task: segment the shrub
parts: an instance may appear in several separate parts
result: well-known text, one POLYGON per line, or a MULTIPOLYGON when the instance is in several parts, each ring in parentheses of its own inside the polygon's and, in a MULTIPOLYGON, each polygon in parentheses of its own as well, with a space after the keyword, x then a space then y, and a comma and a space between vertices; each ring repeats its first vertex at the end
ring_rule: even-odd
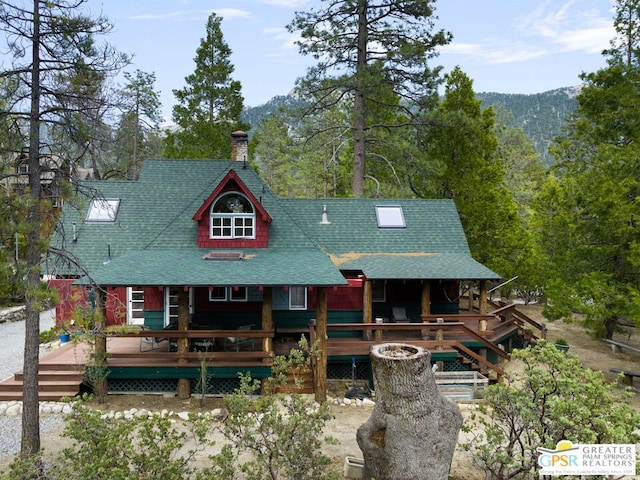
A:
POLYGON ((301 371, 309 367, 313 352, 308 351, 306 342, 302 340, 299 349, 292 350, 288 358, 278 357, 274 363, 274 376, 263 385, 246 375, 241 377, 241 386, 232 394, 225 397, 225 403, 228 413, 222 432, 230 442, 219 455, 210 457, 215 466, 197 475, 199 480, 210 478, 230 480, 238 477, 238 471, 243 472, 248 480, 269 479, 313 480, 338 479, 338 474, 329 470, 330 459, 320 452, 323 442, 335 442, 332 438, 322 436, 325 423, 331 416, 328 403, 318 405, 309 398, 296 393, 284 395, 276 392, 283 383, 288 371, 301 371), (272 394, 262 396, 254 395, 261 387, 272 394), (243 455, 249 453, 248 459, 243 455))
POLYGON ((621 395, 616 384, 608 383, 601 372, 584 368, 577 357, 563 354, 550 343, 540 340, 537 344, 513 353, 511 359, 522 361, 523 367, 522 372, 513 374, 502 383, 489 386, 485 392, 486 403, 481 404, 468 423, 463 424, 463 430, 471 434, 471 440, 461 445, 473 454, 474 460, 485 472, 486 478, 500 480, 538 478, 536 447, 555 448, 558 442, 565 439, 577 443, 638 443, 639 437, 635 431, 640 423, 640 414, 624 400, 633 393, 626 389, 621 395))

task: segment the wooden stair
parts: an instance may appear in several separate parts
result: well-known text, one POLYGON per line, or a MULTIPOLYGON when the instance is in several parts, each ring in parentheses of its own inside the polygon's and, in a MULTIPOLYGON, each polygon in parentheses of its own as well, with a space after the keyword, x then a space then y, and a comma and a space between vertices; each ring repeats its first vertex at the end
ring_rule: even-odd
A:
MULTIPOLYGON (((84 376, 84 372, 78 369, 78 366, 66 364, 41 364, 39 365, 38 388, 40 401, 58 401, 64 397, 75 397, 80 391, 80 387, 83 382, 84 376)), ((22 400, 23 378, 23 371, 19 371, 12 376, 0 382, 0 401, 18 400, 22 400)))

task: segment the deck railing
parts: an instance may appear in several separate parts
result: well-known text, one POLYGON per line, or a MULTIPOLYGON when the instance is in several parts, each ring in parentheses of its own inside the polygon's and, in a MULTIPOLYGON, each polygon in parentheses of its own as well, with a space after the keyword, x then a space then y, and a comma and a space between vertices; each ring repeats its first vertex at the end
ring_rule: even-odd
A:
MULTIPOLYGON (((186 352, 172 351, 117 352, 107 352, 107 359, 125 359, 188 360, 210 360, 216 363, 235 365, 242 363, 253 363, 257 362, 270 363, 273 357, 273 352, 264 350, 264 342, 256 342, 262 344, 259 349, 236 351, 190 351, 186 352)), ((106 333, 107 337, 136 338, 154 338, 158 341, 166 339, 178 339, 185 338, 190 340, 205 339, 223 340, 229 337, 237 337, 261 339, 273 338, 275 333, 271 330, 189 330, 185 331, 173 330, 156 330, 122 331, 113 330, 106 333)))
MULTIPOLYGON (((385 341, 390 341, 386 333, 408 331, 420 331, 421 336, 424 340, 414 341, 414 343, 438 350, 451 349, 465 354, 473 358, 477 362, 494 371, 500 376, 505 372, 497 365, 492 363, 463 344, 464 341, 472 341, 480 344, 482 348, 493 351, 499 358, 508 359, 509 355, 502 349, 493 343, 488 337, 492 332, 488 330, 483 332, 477 332, 474 328, 470 328, 465 322, 451 321, 432 323, 361 323, 327 324, 327 332, 362 331, 362 339, 335 339, 329 338, 328 343, 329 355, 334 350, 339 353, 336 349, 341 343, 348 343, 347 348, 352 354, 362 354, 357 349, 367 352, 371 345, 385 341)), ((470 315, 467 320, 474 323, 479 321, 478 315, 470 315)), ((310 326, 311 338, 315 338, 315 327, 313 322, 310 326)), ((496 318, 487 314, 486 320, 496 318)), ((459 317, 455 315, 448 315, 449 318, 459 317)), ((395 341, 405 341, 412 343, 410 339, 395 341)), ((439 316, 435 318, 443 318, 439 316)))

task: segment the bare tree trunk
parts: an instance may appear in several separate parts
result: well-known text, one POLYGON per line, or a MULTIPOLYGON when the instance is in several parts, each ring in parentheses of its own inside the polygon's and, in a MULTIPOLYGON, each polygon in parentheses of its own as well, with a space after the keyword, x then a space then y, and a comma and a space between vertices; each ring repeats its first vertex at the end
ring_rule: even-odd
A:
POLYGON ((367 59, 366 51, 367 47, 368 29, 366 11, 366 0, 359 0, 358 13, 359 18, 358 29, 358 39, 356 77, 356 85, 354 103, 354 165, 352 185, 353 193, 353 197, 362 197, 364 193, 366 142, 365 125, 366 108, 364 91, 366 79, 367 59))
POLYGON ((357 430, 357 441, 364 455, 363 479, 390 480, 447 480, 462 421, 462 417, 457 406, 438 392, 431 366, 430 353, 420 347, 397 343, 376 345, 370 352, 376 388, 377 402, 369 419, 357 430))
POLYGON ((40 145, 40 68, 39 50, 40 38, 39 0, 33 0, 33 16, 31 90, 29 160, 29 183, 31 200, 28 209, 28 225, 26 257, 26 313, 25 324, 23 400, 21 454, 25 459, 38 453, 40 449, 39 411, 38 379, 40 300, 40 278, 41 242, 40 235, 41 223, 40 200, 41 195, 39 153, 40 145))

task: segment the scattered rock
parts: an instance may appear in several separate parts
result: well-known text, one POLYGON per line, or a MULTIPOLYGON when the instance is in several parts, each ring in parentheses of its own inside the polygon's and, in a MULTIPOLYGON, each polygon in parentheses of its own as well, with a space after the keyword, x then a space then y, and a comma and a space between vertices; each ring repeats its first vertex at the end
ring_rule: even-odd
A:
POLYGON ((189 412, 183 411, 181 413, 180 411, 177 415, 179 418, 185 421, 189 420, 189 412))

